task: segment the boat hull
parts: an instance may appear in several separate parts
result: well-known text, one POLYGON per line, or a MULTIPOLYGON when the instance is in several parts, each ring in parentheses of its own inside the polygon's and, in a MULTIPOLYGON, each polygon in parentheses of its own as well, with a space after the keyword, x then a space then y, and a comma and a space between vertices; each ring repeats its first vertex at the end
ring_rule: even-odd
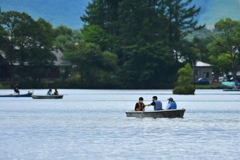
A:
POLYGON ((131 111, 125 112, 127 117, 132 117, 143 118, 147 117, 156 118, 183 118, 185 111, 185 109, 177 109, 175 110, 165 110, 149 111, 131 111))
POLYGON ((236 86, 240 87, 240 83, 237 83, 237 84, 234 82, 223 82, 220 84, 230 87, 236 87, 236 86))
POLYGON ((240 89, 225 89, 222 91, 240 91, 240 89))
POLYGON ((63 97, 63 95, 32 95, 32 98, 35 99, 62 99, 63 97))
POLYGON ((28 93, 26 94, 18 94, 20 95, 16 94, 2 95, 0 95, 0 97, 32 97, 32 93, 28 93))

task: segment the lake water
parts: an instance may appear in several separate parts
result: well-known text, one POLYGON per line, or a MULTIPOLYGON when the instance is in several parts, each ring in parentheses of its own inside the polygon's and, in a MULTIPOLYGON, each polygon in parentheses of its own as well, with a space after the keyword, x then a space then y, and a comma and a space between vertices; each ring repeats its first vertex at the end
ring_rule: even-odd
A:
MULTIPOLYGON (((225 92, 221 90, 196 90, 195 95, 173 95, 171 90, 77 90, 59 89, 59 93, 64 94, 63 99, 55 100, 40 100, 29 98, 0 98, 0 160, 128 160, 233 160, 240 160, 240 92, 225 92), (173 97, 177 103, 179 108, 185 108, 186 110, 183 120, 179 118, 173 119, 166 119, 138 118, 126 117, 125 111, 133 110, 135 104, 140 96, 144 97, 144 103, 148 105, 155 94, 166 107, 168 97, 173 97)), ((34 90, 34 94, 41 95, 46 94, 47 90, 34 90)), ((0 94, 9 94, 13 92, 12 90, 0 90, 0 94)), ((153 110, 152 105, 145 110, 153 110)), ((25 93, 29 90, 21 90, 21 93, 25 93)))

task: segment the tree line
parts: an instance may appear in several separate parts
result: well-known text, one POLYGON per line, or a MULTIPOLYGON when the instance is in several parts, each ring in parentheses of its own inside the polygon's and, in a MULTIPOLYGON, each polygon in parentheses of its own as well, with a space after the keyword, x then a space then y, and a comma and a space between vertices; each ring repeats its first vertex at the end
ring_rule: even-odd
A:
POLYGON ((55 49, 59 49, 63 51, 64 55, 63 59, 71 61, 73 65, 67 72, 69 76, 58 79, 53 83, 62 87, 77 88, 171 88, 176 85, 178 74, 177 70, 189 62, 192 66, 198 60, 213 64, 215 76, 218 76, 223 73, 232 72, 234 79, 237 79, 236 73, 240 68, 239 48, 240 42, 240 22, 229 19, 223 19, 217 22, 213 30, 208 30, 202 26, 197 25, 197 17, 201 9, 192 4, 192 0, 147 0, 93 0, 87 7, 84 15, 80 17, 85 24, 80 32, 74 31, 64 26, 53 28, 51 24, 40 18, 36 21, 25 13, 12 12, 1 12, 0 20, 1 48, 6 55, 6 59, 12 66, 14 62, 19 62, 20 66, 25 67, 26 63, 33 67, 28 67, 28 70, 19 68, 18 73, 23 79, 29 76, 33 78, 34 83, 40 83, 41 77, 41 73, 46 72, 49 66, 53 66, 54 57, 51 51, 55 49))

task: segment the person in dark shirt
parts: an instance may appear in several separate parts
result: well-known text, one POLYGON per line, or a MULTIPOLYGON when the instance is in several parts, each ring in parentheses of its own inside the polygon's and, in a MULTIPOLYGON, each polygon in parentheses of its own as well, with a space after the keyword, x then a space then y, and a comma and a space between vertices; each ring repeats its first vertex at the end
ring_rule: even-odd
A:
POLYGON ((14 88, 14 92, 18 94, 20 94, 20 92, 18 88, 18 84, 15 84, 14 88))
POLYGON ((162 102, 158 100, 156 99, 158 99, 157 96, 153 96, 152 98, 153 102, 150 104, 145 105, 148 106, 152 106, 150 105, 154 106, 154 110, 162 110, 162 102))

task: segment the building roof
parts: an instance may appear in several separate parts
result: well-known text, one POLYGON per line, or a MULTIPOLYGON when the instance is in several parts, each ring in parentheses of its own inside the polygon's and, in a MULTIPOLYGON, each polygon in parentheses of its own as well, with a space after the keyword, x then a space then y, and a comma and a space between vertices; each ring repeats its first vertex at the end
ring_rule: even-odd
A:
POLYGON ((195 66, 198 67, 212 67, 213 65, 206 63, 205 63, 201 61, 197 61, 195 66))
MULTIPOLYGON (((52 52, 56 57, 57 58, 55 62, 54 60, 54 65, 57 66, 70 66, 73 64, 69 61, 68 60, 64 60, 62 59, 63 55, 63 54, 60 50, 55 50, 57 51, 52 51, 52 52)), ((1 49, 0 51, 0 58, 1 56, 4 60, 6 57, 3 51, 1 49)), ((19 65, 19 63, 17 62, 12 63, 15 65, 19 65)), ((26 64, 27 66, 27 63, 26 64)))
POLYGON ((57 60, 55 62, 54 60, 54 65, 57 66, 65 66, 72 65, 72 63, 71 62, 66 60, 62 60, 63 54, 60 50, 55 51, 51 52, 56 56, 57 60))

